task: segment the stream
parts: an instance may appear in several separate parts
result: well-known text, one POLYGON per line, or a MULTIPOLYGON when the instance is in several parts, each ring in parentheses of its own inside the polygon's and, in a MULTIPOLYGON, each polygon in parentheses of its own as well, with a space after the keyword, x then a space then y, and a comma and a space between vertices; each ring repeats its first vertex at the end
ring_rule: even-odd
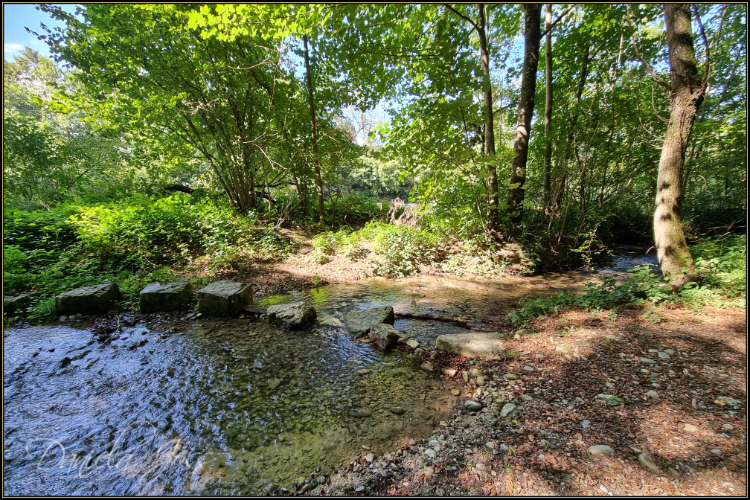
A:
POLYGON ((258 495, 288 485, 313 471, 325 474, 349 461, 366 447, 377 455, 394 450, 411 439, 428 438, 437 424, 459 409, 463 401, 450 392, 458 383, 419 368, 421 360, 401 350, 383 354, 364 342, 356 341, 346 330, 343 317, 350 312, 391 304, 397 314, 395 325, 426 347, 433 347, 438 335, 465 332, 464 328, 437 321, 398 318, 399 313, 448 315, 474 326, 503 319, 524 295, 548 295, 578 288, 597 277, 590 273, 561 273, 534 277, 472 278, 424 276, 395 280, 376 278, 255 300, 263 306, 304 299, 317 308, 318 322, 307 331, 289 331, 252 318, 200 319, 185 323, 185 330, 171 333, 168 320, 125 327, 108 341, 101 341, 81 322, 60 322, 45 326, 7 329, 4 333, 4 494, 11 495, 258 495))

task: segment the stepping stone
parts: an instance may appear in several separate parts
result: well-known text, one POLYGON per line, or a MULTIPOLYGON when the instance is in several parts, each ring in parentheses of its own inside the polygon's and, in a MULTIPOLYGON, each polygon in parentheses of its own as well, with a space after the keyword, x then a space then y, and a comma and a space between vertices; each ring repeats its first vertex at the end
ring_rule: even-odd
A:
POLYGON ((304 301, 287 304, 280 304, 272 306, 267 309, 267 315, 269 319, 280 321, 290 328, 295 329, 301 329, 313 324, 317 316, 316 310, 311 306, 306 305, 304 301))
POLYGON ((395 319, 393 308, 389 306, 384 306, 351 313, 346 315, 345 319, 348 331, 357 337, 368 334, 372 326, 382 323, 394 325, 395 319))
POLYGON ((90 315, 106 313, 114 303, 122 298, 118 287, 116 283, 109 283, 99 285, 89 286, 78 288, 61 294, 56 297, 56 311, 58 315, 66 315, 79 314, 90 315))
POLYGON ((197 292, 198 298, 198 310, 203 314, 214 316, 232 316, 241 312, 243 307, 252 303, 253 291, 250 284, 240 283, 227 280, 222 280, 210 284, 197 292))
POLYGON ((471 333, 442 335, 437 337, 436 346, 438 349, 471 358, 489 358, 501 353, 505 350, 501 341, 502 335, 496 332, 469 332, 471 333))
POLYGON ((162 285, 158 282, 149 284, 140 292, 139 299, 139 308, 142 313, 150 313, 164 311, 172 311, 185 309, 192 299, 192 287, 190 283, 186 281, 179 281, 162 285))
POLYGON ((396 329, 391 325, 384 323, 380 323, 372 326, 369 332, 369 337, 377 348, 382 351, 386 351, 391 349, 398 343, 399 339, 405 336, 405 334, 396 329))

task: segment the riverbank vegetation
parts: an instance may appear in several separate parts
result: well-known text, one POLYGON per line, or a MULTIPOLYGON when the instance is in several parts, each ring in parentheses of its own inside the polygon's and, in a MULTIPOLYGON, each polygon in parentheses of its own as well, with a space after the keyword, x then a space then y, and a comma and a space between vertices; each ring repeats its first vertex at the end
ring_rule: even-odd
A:
POLYGON ((38 322, 54 317, 54 295, 79 286, 115 281, 123 291, 127 309, 136 307, 138 291, 149 282, 180 277, 201 284, 219 276, 244 275, 304 251, 308 263, 323 265, 340 255, 362 267, 362 275, 396 277, 418 274, 426 265, 436 272, 469 275, 525 274, 596 267, 617 244, 655 245, 670 281, 682 274, 692 277, 674 293, 643 269, 623 283, 608 279, 580 294, 530 300, 513 315, 514 322, 569 306, 597 310, 638 302, 732 303, 745 298, 746 128, 746 6, 697 4, 676 10, 655 5, 552 5, 545 21, 539 5, 91 5, 74 14, 52 5, 41 6, 66 27, 38 33, 51 49, 52 60, 28 48, 4 65, 4 295, 31 294, 31 301, 20 314, 38 322), (684 109, 691 127, 674 131, 675 118, 685 84, 698 92, 695 108, 684 109), (668 219, 683 238, 675 243, 659 237, 668 219), (676 265, 664 248, 689 243, 676 265), (673 62, 677 54, 687 55, 687 68, 673 62), (675 212, 659 212, 669 199, 675 212))

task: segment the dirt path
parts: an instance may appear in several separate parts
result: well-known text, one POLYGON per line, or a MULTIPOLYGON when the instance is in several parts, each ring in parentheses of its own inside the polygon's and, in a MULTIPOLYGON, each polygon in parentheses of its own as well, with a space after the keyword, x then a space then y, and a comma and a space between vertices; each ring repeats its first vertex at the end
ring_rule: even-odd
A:
POLYGON ((644 320, 643 310, 623 310, 617 318, 574 311, 530 325, 536 332, 507 340, 508 357, 501 361, 471 363, 465 357, 442 355, 431 361, 439 367, 458 369, 455 379, 462 380, 461 371, 475 369, 484 380, 478 380, 476 371, 462 389, 485 407, 479 412, 465 411, 438 427, 431 438, 381 456, 367 457, 367 449, 348 466, 305 493, 315 495, 578 495, 746 495, 746 311, 706 308, 697 313, 681 309, 659 309, 644 320), (611 455, 591 454, 594 445, 610 446, 611 455), (501 416, 511 403, 517 407, 508 416, 501 416), (609 404, 604 395, 617 396, 609 404))

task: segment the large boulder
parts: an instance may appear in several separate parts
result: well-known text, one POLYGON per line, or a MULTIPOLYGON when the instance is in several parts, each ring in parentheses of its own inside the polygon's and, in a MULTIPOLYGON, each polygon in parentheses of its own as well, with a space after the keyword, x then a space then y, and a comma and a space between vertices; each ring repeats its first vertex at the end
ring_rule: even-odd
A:
POLYGON ((61 315, 82 314, 86 315, 101 314, 108 311, 114 302, 121 299, 121 295, 118 287, 116 283, 108 283, 99 285, 89 286, 78 288, 61 294, 56 297, 56 310, 57 314, 61 315))
POLYGON ((266 312, 267 316, 270 320, 275 320, 281 322, 290 328, 295 329, 301 329, 313 324, 318 315, 313 307, 308 305, 303 301, 299 301, 294 303, 273 305, 268 308, 266 312))
POLYGON ((463 334, 451 334, 438 336, 436 343, 436 347, 441 350, 457 354, 471 358, 488 358, 503 352, 504 348, 501 342, 502 334, 495 332, 472 332, 463 334))
POLYGON ((26 294, 21 295, 4 297, 3 307, 3 311, 5 315, 9 317, 14 315, 20 312, 24 309, 31 303, 31 299, 30 295, 26 294))
POLYGON ((407 336, 404 333, 396 329, 391 325, 384 323, 379 323, 372 326, 369 332, 369 338, 372 340, 375 347, 382 351, 387 351, 394 347, 398 342, 400 338, 404 338, 407 336))
POLYGON ((179 281, 162 285, 158 282, 149 284, 140 292, 139 299, 139 308, 142 313, 148 313, 164 311, 172 311, 184 309, 189 303, 192 298, 192 287, 190 283, 186 281, 179 281))
POLYGON ((244 306, 252 304, 253 296, 253 291, 250 284, 240 283, 227 280, 222 280, 210 284, 197 292, 198 298, 198 311, 205 315, 214 316, 232 316, 241 312, 244 306))
POLYGON ((358 337, 368 334, 373 325, 384 323, 394 325, 395 319, 393 308, 389 306, 384 306, 365 310, 348 314, 345 317, 348 331, 358 337))

